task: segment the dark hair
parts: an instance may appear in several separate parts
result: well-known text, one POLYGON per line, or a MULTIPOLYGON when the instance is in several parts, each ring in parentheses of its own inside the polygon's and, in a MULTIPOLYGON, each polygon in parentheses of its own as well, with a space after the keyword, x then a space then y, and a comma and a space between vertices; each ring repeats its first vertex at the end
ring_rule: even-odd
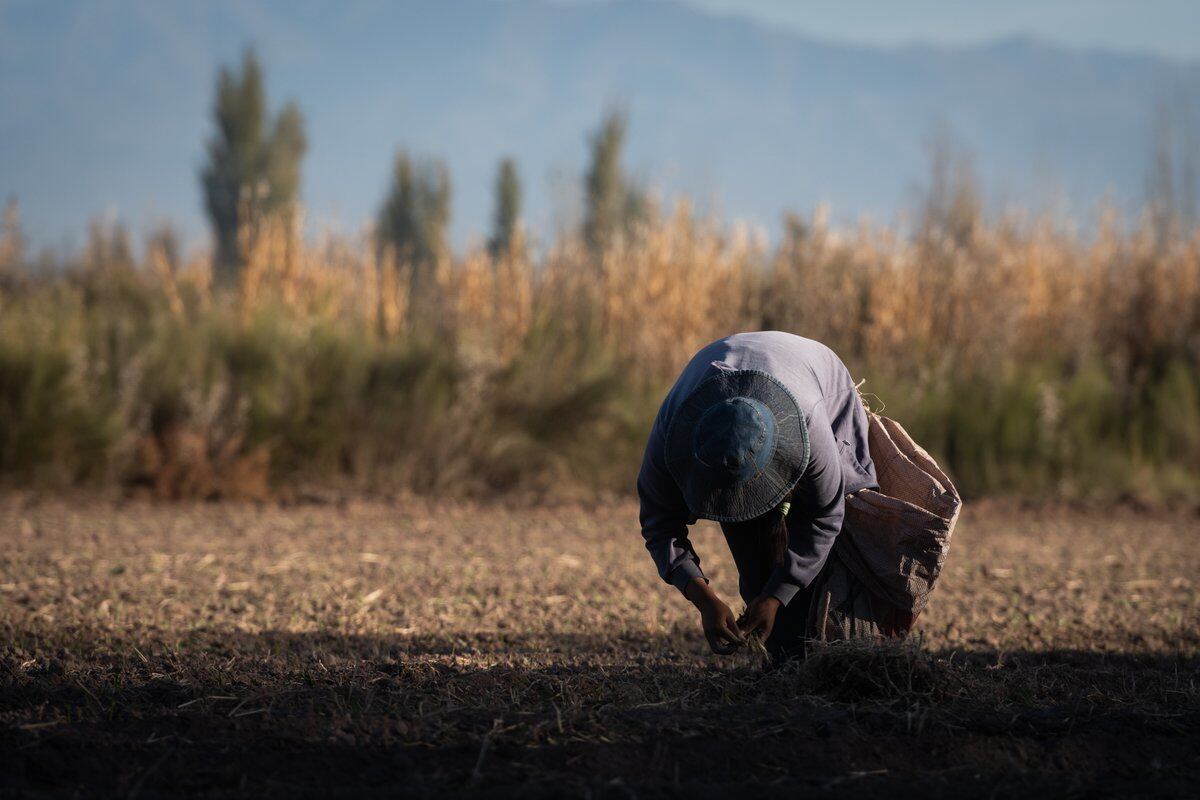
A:
POLYGON ((772 550, 773 562, 778 565, 784 565, 787 561, 789 542, 789 537, 786 514, 782 511, 783 505, 768 512, 770 533, 768 537, 772 550))
POLYGON ((727 523, 727 527, 733 530, 739 537, 753 537, 769 562, 778 565, 786 564, 789 547, 789 534, 784 509, 785 503, 761 515, 741 523, 727 523))

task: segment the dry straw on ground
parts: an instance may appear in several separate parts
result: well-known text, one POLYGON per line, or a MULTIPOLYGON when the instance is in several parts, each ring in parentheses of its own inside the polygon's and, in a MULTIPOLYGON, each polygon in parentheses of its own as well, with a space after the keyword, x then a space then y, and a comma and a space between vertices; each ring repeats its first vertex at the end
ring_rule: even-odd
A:
MULTIPOLYGON (((919 792, 924 796, 1099 794, 1185 796, 1200 776, 1195 747, 1200 738, 1200 563, 1193 518, 968 509, 945 573, 913 642, 889 647, 831 646, 798 667, 764 673, 751 654, 710 657, 692 608, 658 578, 637 534, 634 506, 525 511, 420 503, 271 508, 221 504, 172 506, 52 502, 28 504, 9 500, 0 511, 8 545, 0 556, 0 751, 7 755, 0 790, 164 796, 185 793, 307 795, 635 796, 806 793, 833 797, 919 792)), ((717 589, 732 602, 737 580, 718 530, 702 525, 694 538, 717 589)))

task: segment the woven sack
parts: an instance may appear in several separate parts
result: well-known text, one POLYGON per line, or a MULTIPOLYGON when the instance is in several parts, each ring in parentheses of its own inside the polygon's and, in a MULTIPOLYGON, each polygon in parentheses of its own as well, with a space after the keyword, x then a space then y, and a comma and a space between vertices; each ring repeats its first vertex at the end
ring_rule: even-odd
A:
POLYGON ((830 559, 818 580, 810 609, 810 635, 817 640, 902 635, 909 630, 925 606, 945 560, 962 503, 954 484, 928 453, 895 421, 872 412, 869 416, 869 448, 880 488, 859 490, 846 498, 845 519, 830 559))

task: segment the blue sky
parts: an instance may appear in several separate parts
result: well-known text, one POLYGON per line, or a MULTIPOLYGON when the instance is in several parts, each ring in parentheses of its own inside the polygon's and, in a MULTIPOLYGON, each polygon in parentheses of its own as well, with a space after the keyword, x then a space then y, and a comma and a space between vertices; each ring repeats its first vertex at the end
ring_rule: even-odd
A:
POLYGON ((1070 201, 1072 214, 1087 215, 1107 192, 1130 209, 1141 201, 1154 105, 1167 85, 1182 87, 1192 114, 1200 103, 1200 0, 1112 0, 903 2, 747 0, 607 0, 226 0, 0 0, 0 201, 18 198, 27 232, 37 244, 76 246, 91 217, 119 218, 139 234, 168 218, 193 242, 205 241, 207 229, 196 175, 204 159, 215 71, 253 41, 266 62, 270 102, 297 99, 306 117, 311 143, 304 171, 303 198, 313 226, 355 231, 375 215, 396 149, 448 160, 455 186, 454 239, 459 246, 486 232, 495 164, 502 154, 517 157, 524 179, 530 228, 547 233, 577 217, 587 138, 605 104, 625 104, 633 117, 625 161, 634 174, 664 194, 685 193, 714 214, 777 227, 783 209, 805 210, 824 200, 848 221, 863 213, 888 221, 907 204, 925 174, 928 132, 941 121, 973 156, 994 202, 1038 207, 1070 201), (983 54, 954 49, 1007 39, 983 54), (1185 65, 1109 52, 1184 59, 1185 65), (1010 38, 1031 35, 1053 47, 1010 38), (1081 54, 1060 46, 1107 51, 1081 54))
POLYGON ((824 38, 876 45, 898 45, 916 41, 953 45, 977 43, 1014 34, 1028 34, 1075 47, 1097 47, 1123 51, 1148 52, 1179 59, 1200 60, 1200 2, 1193 0, 973 0, 830 0, 823 2, 801 2, 797 0, 684 0, 688 4, 711 12, 752 17, 767 25, 783 27, 824 38))

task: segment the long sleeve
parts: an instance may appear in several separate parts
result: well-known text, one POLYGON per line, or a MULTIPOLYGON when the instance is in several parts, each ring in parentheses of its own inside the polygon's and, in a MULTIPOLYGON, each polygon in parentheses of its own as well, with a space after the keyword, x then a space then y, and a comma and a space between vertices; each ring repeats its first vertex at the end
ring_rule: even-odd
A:
POLYGON ((704 578, 699 559, 688 537, 687 530, 690 515, 681 492, 665 467, 665 433, 660 414, 650 434, 637 483, 637 488, 640 501, 640 520, 643 538, 662 578, 683 592, 690 581, 696 577, 704 578))
POLYGON ((776 567, 763 590, 787 605, 796 594, 812 582, 825 564, 836 537, 841 530, 844 514, 844 481, 839 455, 840 451, 830 426, 822 414, 809 424, 810 442, 810 456, 809 463, 793 494, 792 507, 787 520, 789 544, 786 563, 776 567))

